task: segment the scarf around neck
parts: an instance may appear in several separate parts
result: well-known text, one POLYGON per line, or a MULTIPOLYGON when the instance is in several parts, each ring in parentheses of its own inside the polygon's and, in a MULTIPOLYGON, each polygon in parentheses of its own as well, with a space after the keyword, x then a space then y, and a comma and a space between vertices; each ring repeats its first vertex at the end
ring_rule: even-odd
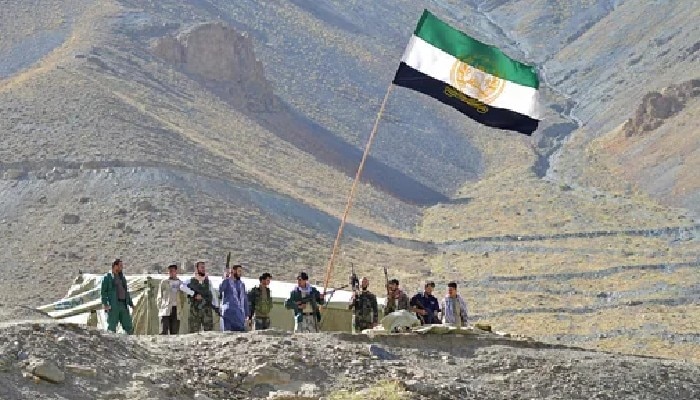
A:
POLYGON ((307 295, 308 295, 311 293, 312 287, 311 285, 307 284, 305 288, 303 288, 297 285, 297 290, 298 290, 303 293, 307 295))

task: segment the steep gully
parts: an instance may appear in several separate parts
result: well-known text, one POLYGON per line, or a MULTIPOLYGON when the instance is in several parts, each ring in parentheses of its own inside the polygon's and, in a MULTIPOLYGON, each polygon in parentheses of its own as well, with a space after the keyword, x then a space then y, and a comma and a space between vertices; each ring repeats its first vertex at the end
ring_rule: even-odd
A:
MULTIPOLYGON (((563 91, 550 83, 547 76, 546 59, 537 66, 540 78, 546 87, 550 90, 566 100, 564 106, 560 108, 562 111, 559 115, 572 123, 567 124, 557 123, 546 128, 540 135, 547 136, 554 136, 556 145, 552 148, 547 148, 537 147, 538 151, 537 160, 534 166, 534 170, 538 177, 553 181, 557 180, 552 167, 560 153, 565 140, 577 129, 583 125, 582 121, 574 114, 575 110, 578 106, 578 102, 563 91)), ((515 49, 523 54, 525 60, 532 60, 533 58, 525 46, 519 46, 519 41, 507 32, 493 19, 489 13, 483 10, 483 2, 477 2, 475 5, 477 11, 494 29, 510 47, 515 49)))

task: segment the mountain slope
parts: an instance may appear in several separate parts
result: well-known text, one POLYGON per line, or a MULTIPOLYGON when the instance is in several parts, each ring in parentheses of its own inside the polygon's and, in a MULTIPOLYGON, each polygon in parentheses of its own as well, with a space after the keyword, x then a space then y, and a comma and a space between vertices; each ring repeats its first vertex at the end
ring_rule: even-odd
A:
POLYGON ((697 360, 700 348, 697 332, 700 236, 690 208, 697 205, 696 100, 642 135, 620 137, 619 128, 632 117, 645 94, 697 78, 697 8, 690 2, 674 2, 664 7, 636 0, 568 3, 528 0, 388 2, 350 1, 101 1, 29 2, 14 0, 0 6, 0 262, 3 273, 14 278, 0 282, 0 301, 16 302, 20 292, 30 305, 55 299, 78 271, 103 272, 116 255, 125 259, 128 271, 152 271, 174 261, 190 264, 199 257, 210 259, 210 272, 217 275, 228 250, 254 274, 268 270, 278 279, 291 279, 302 268, 321 280, 357 162, 383 95, 423 7, 479 39, 503 48, 511 56, 539 66, 546 119, 533 138, 485 128, 427 97, 398 87, 393 93, 353 209, 332 286, 344 284, 350 263, 372 279, 372 288, 381 293, 384 265, 412 292, 426 279, 459 282, 474 318, 502 328, 577 345, 697 360))

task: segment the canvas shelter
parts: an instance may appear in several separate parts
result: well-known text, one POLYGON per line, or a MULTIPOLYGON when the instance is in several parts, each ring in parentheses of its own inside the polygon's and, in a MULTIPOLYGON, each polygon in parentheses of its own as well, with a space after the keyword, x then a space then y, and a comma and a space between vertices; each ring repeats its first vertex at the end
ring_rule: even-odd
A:
MULTIPOLYGON (((77 277, 64 298, 38 308, 52 317, 64 322, 83 324, 107 330, 107 317, 102 308, 100 294, 101 284, 104 274, 92 274, 82 273, 77 277)), ((151 274, 147 275, 126 275, 128 288, 135 306, 132 314, 135 334, 160 334, 160 326, 156 298, 160 281, 168 277, 163 274, 151 274)), ((323 312, 322 331, 351 331, 352 311, 347 309, 352 292, 344 290, 335 290, 331 296, 327 294, 326 299, 330 298, 329 304, 323 312)), ((296 284, 288 282, 272 280, 270 286, 274 306, 271 312, 271 324, 274 328, 292 331, 294 326, 292 311, 285 309, 284 303, 296 284)), ((258 279, 242 278, 248 291, 259 284, 258 279)), ((209 277, 218 297, 218 289, 223 277, 209 277)), ((186 318, 180 324, 180 333, 188 333, 188 322, 186 318)), ((220 325, 219 318, 214 314, 215 331, 220 325)), ((378 298, 380 313, 386 298, 378 298)), ((180 276, 186 281, 190 276, 180 276)))

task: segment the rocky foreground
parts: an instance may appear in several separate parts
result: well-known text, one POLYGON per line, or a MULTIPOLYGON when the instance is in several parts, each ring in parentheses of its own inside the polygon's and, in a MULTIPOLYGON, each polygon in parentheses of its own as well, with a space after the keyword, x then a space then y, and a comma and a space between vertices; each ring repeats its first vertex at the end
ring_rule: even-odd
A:
POLYGON ((166 337, 156 336, 129 337, 79 326, 38 321, 0 323, 0 399, 281 399, 566 399, 700 399, 700 366, 676 361, 618 355, 551 346, 531 341, 514 340, 493 335, 444 336, 398 335, 369 338, 363 335, 337 334, 293 334, 277 331, 241 334, 212 333, 166 337))

